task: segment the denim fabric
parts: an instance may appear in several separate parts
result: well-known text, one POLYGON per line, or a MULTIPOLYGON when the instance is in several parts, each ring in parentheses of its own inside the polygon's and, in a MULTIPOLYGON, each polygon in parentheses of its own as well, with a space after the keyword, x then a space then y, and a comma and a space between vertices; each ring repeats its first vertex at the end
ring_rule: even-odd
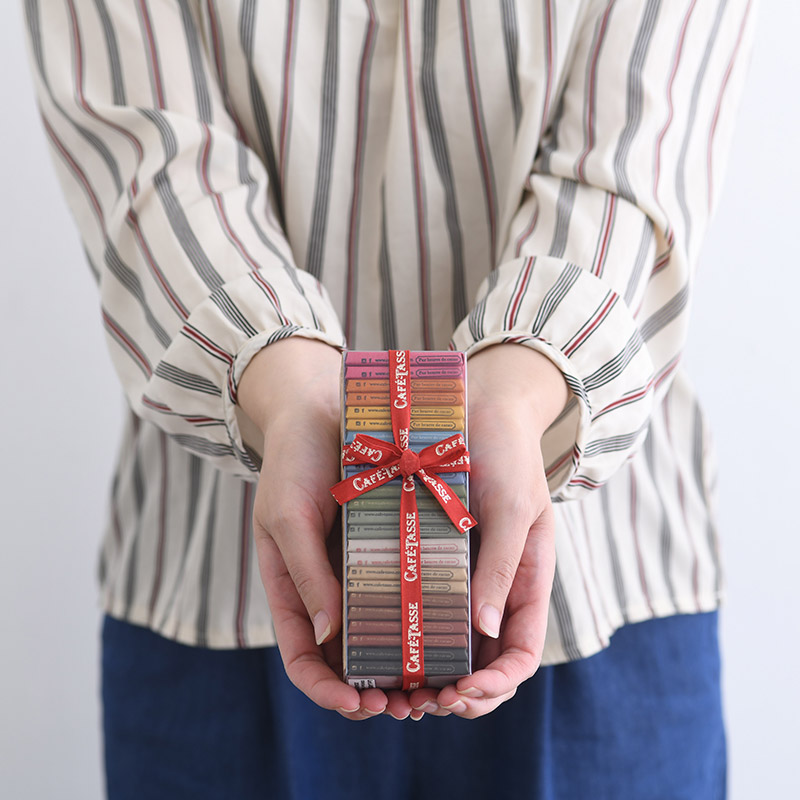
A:
POLYGON ((716 612, 647 621, 621 628, 606 651, 581 661, 541 669, 511 700, 489 716, 475 721, 427 716, 418 723, 382 717, 355 723, 315 707, 286 679, 276 648, 219 652, 183 646, 138 627, 106 617, 103 627, 103 694, 106 774, 110 800, 183 800, 274 798, 290 800, 473 798, 535 798, 539 800, 718 800, 725 797, 726 753, 719 684, 720 672, 716 612))

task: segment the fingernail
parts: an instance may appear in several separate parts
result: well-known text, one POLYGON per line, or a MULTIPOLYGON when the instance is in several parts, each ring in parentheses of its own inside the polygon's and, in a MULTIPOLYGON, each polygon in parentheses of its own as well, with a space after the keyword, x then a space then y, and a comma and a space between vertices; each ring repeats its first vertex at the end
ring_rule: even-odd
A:
POLYGON ((494 607, 488 604, 482 606, 479 615, 479 627, 484 634, 493 638, 498 638, 500 631, 501 616, 499 611, 494 607))
POLYGON ((423 712, 432 713, 436 712, 439 707, 435 702, 431 701, 426 701, 423 705, 414 708, 414 710, 423 712))
POLYGON ((410 717, 413 721, 417 721, 421 720, 424 716, 424 712, 416 710, 415 710, 411 712, 410 717))
POLYGON ((457 692, 462 695, 475 698, 480 698, 484 696, 484 692, 476 687, 469 687, 462 690, 457 688, 457 692))
POLYGON ((442 705, 442 708, 454 713, 460 713, 465 712, 467 708, 466 703, 460 700, 458 700, 452 704, 448 705, 442 705))
POLYGON ((336 710, 342 713, 354 713, 358 711, 360 707, 358 706, 352 709, 346 709, 342 707, 337 707, 336 710))
POLYGON ((398 716, 393 713, 390 711, 387 713, 394 719, 400 721, 402 721, 407 718, 408 714, 404 716, 398 716))
POLYGON ((381 709, 376 711, 366 708, 362 708, 363 714, 364 713, 370 716, 375 716, 381 714, 385 711, 385 707, 381 709))
POLYGON ((313 625, 316 643, 318 645, 322 644, 329 635, 331 630, 331 625, 329 616, 324 610, 320 610, 315 616, 313 620, 313 625))

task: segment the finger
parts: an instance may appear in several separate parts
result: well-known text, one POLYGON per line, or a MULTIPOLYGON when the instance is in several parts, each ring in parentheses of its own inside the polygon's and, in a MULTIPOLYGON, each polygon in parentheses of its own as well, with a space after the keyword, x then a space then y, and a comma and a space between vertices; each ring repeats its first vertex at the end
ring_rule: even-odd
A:
MULTIPOLYGON (((274 542, 267 536, 256 541, 259 564, 281 656, 289 679, 314 702, 324 708, 355 713, 361 709, 361 701, 358 691, 344 683, 325 661, 320 647, 316 645, 313 629, 305 608, 297 592, 293 581, 274 542)), ((380 707, 380 703, 373 703, 372 707, 380 707)))
POLYGON ((492 712, 503 703, 513 698, 516 693, 516 688, 509 692, 494 698, 484 698, 480 699, 468 698, 460 698, 447 705, 442 707, 457 716, 467 719, 474 719, 492 712))
POLYGON ((483 634, 495 639, 499 637, 506 600, 514 581, 533 517, 526 507, 510 502, 501 496, 488 502, 484 500, 481 505, 480 547, 471 586, 474 625, 483 634))
POLYGON ((412 708, 409 702, 409 698, 407 692, 397 691, 391 691, 387 693, 388 699, 386 710, 385 712, 397 720, 404 720, 410 715, 412 708))
POLYGON ((450 714, 450 711, 441 708, 437 701, 439 692, 436 689, 424 688, 412 692, 409 697, 409 701, 412 709, 419 713, 425 713, 437 716, 446 716, 450 714))
POLYGON ((315 643, 320 644, 331 639, 341 628, 341 585, 334 575, 329 559, 323 522, 312 507, 299 505, 290 512, 273 518, 263 526, 256 522, 256 538, 270 538, 275 544, 312 623, 315 643))
MULTIPOLYGON (((490 698, 505 695, 534 674, 540 663, 544 645, 555 560, 552 542, 553 530, 553 510, 549 505, 531 528, 508 600, 506 621, 500 643, 490 643, 490 652, 499 645, 500 651, 496 658, 470 676, 460 679, 456 685, 458 694, 475 698, 490 698)), ((450 704, 452 695, 446 695, 444 703, 450 704)))

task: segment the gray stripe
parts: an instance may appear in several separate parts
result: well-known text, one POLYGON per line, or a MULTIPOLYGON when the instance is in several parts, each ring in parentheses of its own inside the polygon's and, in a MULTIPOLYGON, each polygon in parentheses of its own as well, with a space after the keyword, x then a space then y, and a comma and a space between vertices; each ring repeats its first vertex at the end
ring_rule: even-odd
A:
MULTIPOLYGON (((635 331, 621 351, 613 358, 582 381, 586 390, 591 391, 609 382, 619 376, 632 359, 644 345, 643 341, 638 331, 635 331)), ((593 333, 602 328, 602 323, 593 333)))
POLYGON ((136 448, 133 462, 132 473, 136 517, 128 559, 125 582, 124 595, 124 618, 129 619, 136 593, 138 552, 138 547, 142 534, 143 513, 145 497, 145 485, 139 449, 138 436, 133 446, 136 448))
POLYGON ((571 288, 576 283, 582 272, 581 268, 574 264, 567 263, 556 281, 543 297, 532 327, 532 333, 537 336, 541 333, 542 329, 571 288))
POLYGON ((498 283, 499 273, 497 270, 493 270, 488 277, 487 292, 476 304, 469 316, 469 329, 472 336, 475 341, 482 339, 484 335, 484 324, 486 307, 489 297, 496 287, 498 283))
POLYGON ((566 249, 568 238, 570 220, 576 197, 578 184, 574 181, 569 179, 562 179, 560 182, 556 208, 556 223, 552 242, 547 255, 558 258, 562 258, 566 249))
POLYGON ((556 564, 551 600, 552 607, 557 621, 564 651, 569 660, 577 660, 581 658, 582 654, 577 645, 574 622, 558 567, 556 564))
POLYGON ((552 174, 550 160, 552 153, 558 149, 559 143, 558 137, 559 133, 560 125, 564 118, 565 102, 565 94, 562 90, 554 115, 553 121, 549 129, 542 131, 537 162, 537 172, 546 175, 552 174))
POLYGON ((671 299, 652 315, 642 324, 640 329, 642 338, 647 342, 657 333, 677 317, 679 316, 686 307, 689 299, 689 286, 688 282, 671 299))
POLYGON ((642 70, 650 44, 656 21, 662 0, 648 0, 637 33, 628 67, 626 99, 626 122, 618 140, 613 162, 618 194, 632 203, 636 203, 636 196, 627 174, 627 160, 631 145, 641 122, 643 105, 642 70))
POLYGON ((237 577, 236 590, 237 601, 234 605, 233 630, 238 638, 238 619, 241 612, 242 624, 240 646, 246 646, 247 628, 246 622, 249 597, 248 587, 253 549, 250 545, 252 537, 252 531, 253 499, 254 495, 253 484, 246 482, 241 482, 241 508, 240 525, 242 529, 239 537, 239 557, 237 561, 238 573, 237 577))
MULTIPOLYGON (((189 480, 186 509, 186 525, 184 531, 184 540, 182 553, 169 596, 157 628, 162 631, 174 605, 178 589, 183 581, 187 566, 189 548, 194 534, 200 497, 200 486, 202 470, 202 463, 200 459, 194 456, 181 453, 183 462, 188 464, 188 470, 189 480)), ((176 625, 172 635, 176 636, 179 623, 179 619, 176 615, 176 625)))
MULTIPOLYGON (((213 121, 212 107, 208 89, 205 79, 202 53, 197 32, 191 12, 187 4, 187 0, 178 0, 188 49, 195 94, 196 105, 200 119, 210 125, 213 121)), ((222 49, 222 41, 219 48, 222 49)))
MULTIPOLYGON (((30 34, 31 47, 41 79, 54 106, 69 124, 97 153, 108 169, 118 194, 122 194, 124 190, 120 172, 116 161, 107 145, 94 133, 78 123, 57 100, 52 90, 45 68, 39 16, 39 0, 26 0, 25 10, 27 26, 30 34)), ((76 72, 77 55, 74 45, 71 41, 73 65, 73 76, 76 72)))
POLYGON ((598 16, 590 48, 589 48, 585 71, 585 84, 583 108, 583 127, 584 145, 575 163, 575 175, 578 179, 578 165, 590 151, 590 142, 594 141, 594 133, 596 121, 595 106, 590 99, 593 93, 592 76, 592 63, 594 59, 595 51, 597 51, 597 65, 599 61, 603 43, 600 39, 603 18, 607 12, 609 21, 613 12, 609 10, 613 7, 614 0, 609 0, 605 11, 598 16))
POLYGON ((311 316, 313 325, 317 330, 321 328, 317 315, 311 302, 307 296, 298 275, 298 269, 287 260, 265 231, 255 212, 255 202, 260 190, 259 184, 250 171, 249 166, 251 152, 242 141, 237 141, 237 157, 240 183, 247 186, 248 190, 246 205, 246 212, 254 230, 262 243, 275 257, 281 264, 285 273, 290 279, 296 290, 304 299, 311 316))
MULTIPOLYGON (((344 272, 345 321, 345 336, 348 341, 355 340, 358 317, 358 285, 359 271, 358 266, 359 246, 358 237, 360 229, 364 156, 364 148, 366 147, 369 100, 370 93, 369 88, 372 64, 380 22, 371 0, 366 0, 368 20, 365 25, 359 67, 359 79, 362 70, 365 76, 364 91, 355 105, 355 123, 356 137, 353 143, 354 147, 353 160, 355 171, 347 240, 348 256, 347 268, 344 272), (363 120, 362 145, 361 154, 358 153, 358 134, 363 120), (351 251, 353 254, 352 261, 348 258, 351 251), (370 33, 370 24, 375 25, 370 33)), ((385 199, 381 203, 385 213, 385 199)), ((382 225, 387 223, 383 218, 382 225)))
POLYGON ((167 362, 162 360, 156 367, 155 371, 155 375, 176 385, 192 390, 215 396, 221 396, 222 392, 217 385, 202 376, 191 373, 167 362))
POLYGON ((147 303, 145 294, 140 280, 137 274, 123 262, 119 254, 111 240, 107 238, 104 253, 104 261, 109 270, 134 297, 138 301, 149 327, 160 344, 166 348, 171 342, 171 338, 155 317, 150 307, 147 303))
POLYGON ((187 434, 175 434, 170 437, 180 445, 191 451, 204 455, 216 457, 229 456, 234 454, 234 450, 232 446, 211 442, 198 436, 187 434))
POLYGON ((518 29, 516 15, 516 9, 514 0, 502 0, 501 6, 505 53, 508 76, 509 90, 514 117, 515 134, 518 130, 522 112, 522 103, 520 95, 519 80, 517 69, 518 53, 518 29))
MULTIPOLYGON (((222 286, 224 281, 211 262, 194 233, 172 184, 168 169, 178 154, 177 138, 171 124, 162 112, 152 109, 140 108, 139 112, 156 127, 160 135, 164 151, 164 161, 161 167, 153 177, 153 183, 175 237, 200 278, 212 291, 222 286)), ((198 174, 198 185, 202 183, 198 174)), ((203 155, 200 151, 198 159, 203 155)))
POLYGON ((196 622, 196 637, 198 646, 206 647, 208 639, 208 626, 211 585, 212 555, 213 551, 217 509, 219 481, 220 473, 215 471, 211 492, 208 513, 206 518, 205 541, 200 577, 200 600, 196 622))
POLYGON ((694 408, 693 445, 693 468, 695 480, 698 490, 708 517, 706 528, 707 543, 714 568, 715 579, 714 584, 715 593, 719 594, 721 587, 721 566, 718 539, 715 524, 710 512, 711 505, 704 479, 704 454, 703 450, 704 430, 703 414, 699 405, 695 399, 694 408))
POLYGON ((600 439, 596 439, 588 442, 584 450, 584 457, 594 457, 601 454, 612 452, 618 452, 626 450, 640 437, 641 430, 630 432, 600 439))
POLYGON ((328 14, 326 40, 322 79, 322 91, 320 99, 320 138, 313 206, 309 236, 306 270, 319 279, 322 275, 329 202, 330 198, 332 164, 336 130, 338 77, 339 21, 339 0, 330 0, 328 14))
POLYGON ((687 122, 679 155, 676 166, 676 196, 683 215, 685 230, 685 249, 689 252, 692 232, 692 222, 688 207, 688 203, 686 195, 686 165, 691 136, 694 128, 699 97, 709 61, 716 41, 725 9, 727 5, 727 0, 720 0, 701 63, 696 76, 692 91, 687 122))
MULTIPOLYGON (((150 25, 150 31, 152 35, 152 59, 150 55, 150 40, 146 18, 150 16, 145 2, 135 4, 140 29, 142 50, 145 54, 151 89, 153 107, 158 108, 159 101, 158 97, 159 83, 156 69, 159 65, 158 45, 156 39, 156 33, 155 26, 150 25)), ((160 87, 164 95, 163 99, 166 107, 166 92, 165 87, 162 83, 160 87)))
POLYGON ((385 185, 382 181, 381 188, 381 232, 380 261, 379 265, 381 285, 381 320, 383 349, 395 349, 398 341, 393 294, 393 285, 392 281, 390 257, 388 248, 385 195, 385 185))
POLYGON ((257 0, 243 0, 241 10, 239 34, 247 65, 249 95, 261 149, 260 155, 265 165, 269 178, 269 189, 274 199, 278 218, 282 229, 286 229, 282 190, 269 117, 262 91, 258 83, 254 67, 254 37, 257 0))
POLYGON ((121 65, 118 43, 105 0, 94 0, 103 28, 111 77, 113 98, 114 104, 118 106, 127 105, 123 73, 121 65))
POLYGON ((654 436, 652 427, 644 442, 643 449, 648 467, 648 478, 658 499, 660 520, 659 529, 659 547, 661 562, 661 570, 664 582, 667 587, 673 607, 677 611, 675 588, 671 573, 672 542, 673 538, 665 503, 656 475, 654 436))
POLYGON ((483 185, 486 208, 486 221, 490 228, 490 269, 496 266, 497 245, 496 241, 497 233, 496 227, 498 222, 496 203, 497 193, 490 145, 487 134, 487 127, 485 122, 479 77, 475 57, 474 39, 472 28, 471 0, 465 0, 460 7, 461 23, 470 45, 468 55, 466 47, 463 48, 465 80, 469 85, 471 72, 477 106, 472 110, 476 157, 478 161, 481 180, 483 185), (479 142, 483 143, 488 178, 484 173, 479 142))
POLYGON ((420 79, 426 120, 434 158, 442 183, 445 194, 445 215, 452 256, 452 303, 453 323, 457 324, 467 315, 467 309, 463 238, 458 211, 456 192, 446 135, 441 113, 435 63, 437 38, 438 0, 426 0, 424 5, 423 30, 423 47, 420 79))
POLYGON ((613 581, 618 605, 624 621, 628 623, 627 599, 616 538, 614 532, 615 528, 611 516, 609 493, 605 486, 599 490, 602 508, 604 528, 612 570, 613 581))
POLYGON ((644 215, 643 220, 642 233, 634 265, 629 278, 624 297, 625 304, 629 306, 634 297, 643 273, 644 267, 647 261, 647 255, 654 237, 654 226, 652 220, 648 217, 644 215))

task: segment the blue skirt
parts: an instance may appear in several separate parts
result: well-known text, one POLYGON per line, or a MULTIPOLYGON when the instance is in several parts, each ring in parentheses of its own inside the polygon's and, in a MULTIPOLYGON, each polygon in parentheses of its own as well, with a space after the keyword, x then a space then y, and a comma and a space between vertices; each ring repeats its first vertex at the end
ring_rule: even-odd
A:
POLYGON ((254 799, 304 800, 358 798, 373 800, 425 800, 429 798, 529 798, 539 800, 647 800, 651 798, 714 800, 725 797, 726 753, 720 694, 720 669, 716 612, 648 621, 621 628, 606 651, 579 662, 543 668, 521 687, 514 698, 486 717, 469 721, 452 716, 400 722, 384 716, 355 723, 315 706, 287 680, 276 648, 218 651, 188 647, 163 638, 146 629, 106 617, 103 626, 102 688, 107 788, 110 800, 254 799))

